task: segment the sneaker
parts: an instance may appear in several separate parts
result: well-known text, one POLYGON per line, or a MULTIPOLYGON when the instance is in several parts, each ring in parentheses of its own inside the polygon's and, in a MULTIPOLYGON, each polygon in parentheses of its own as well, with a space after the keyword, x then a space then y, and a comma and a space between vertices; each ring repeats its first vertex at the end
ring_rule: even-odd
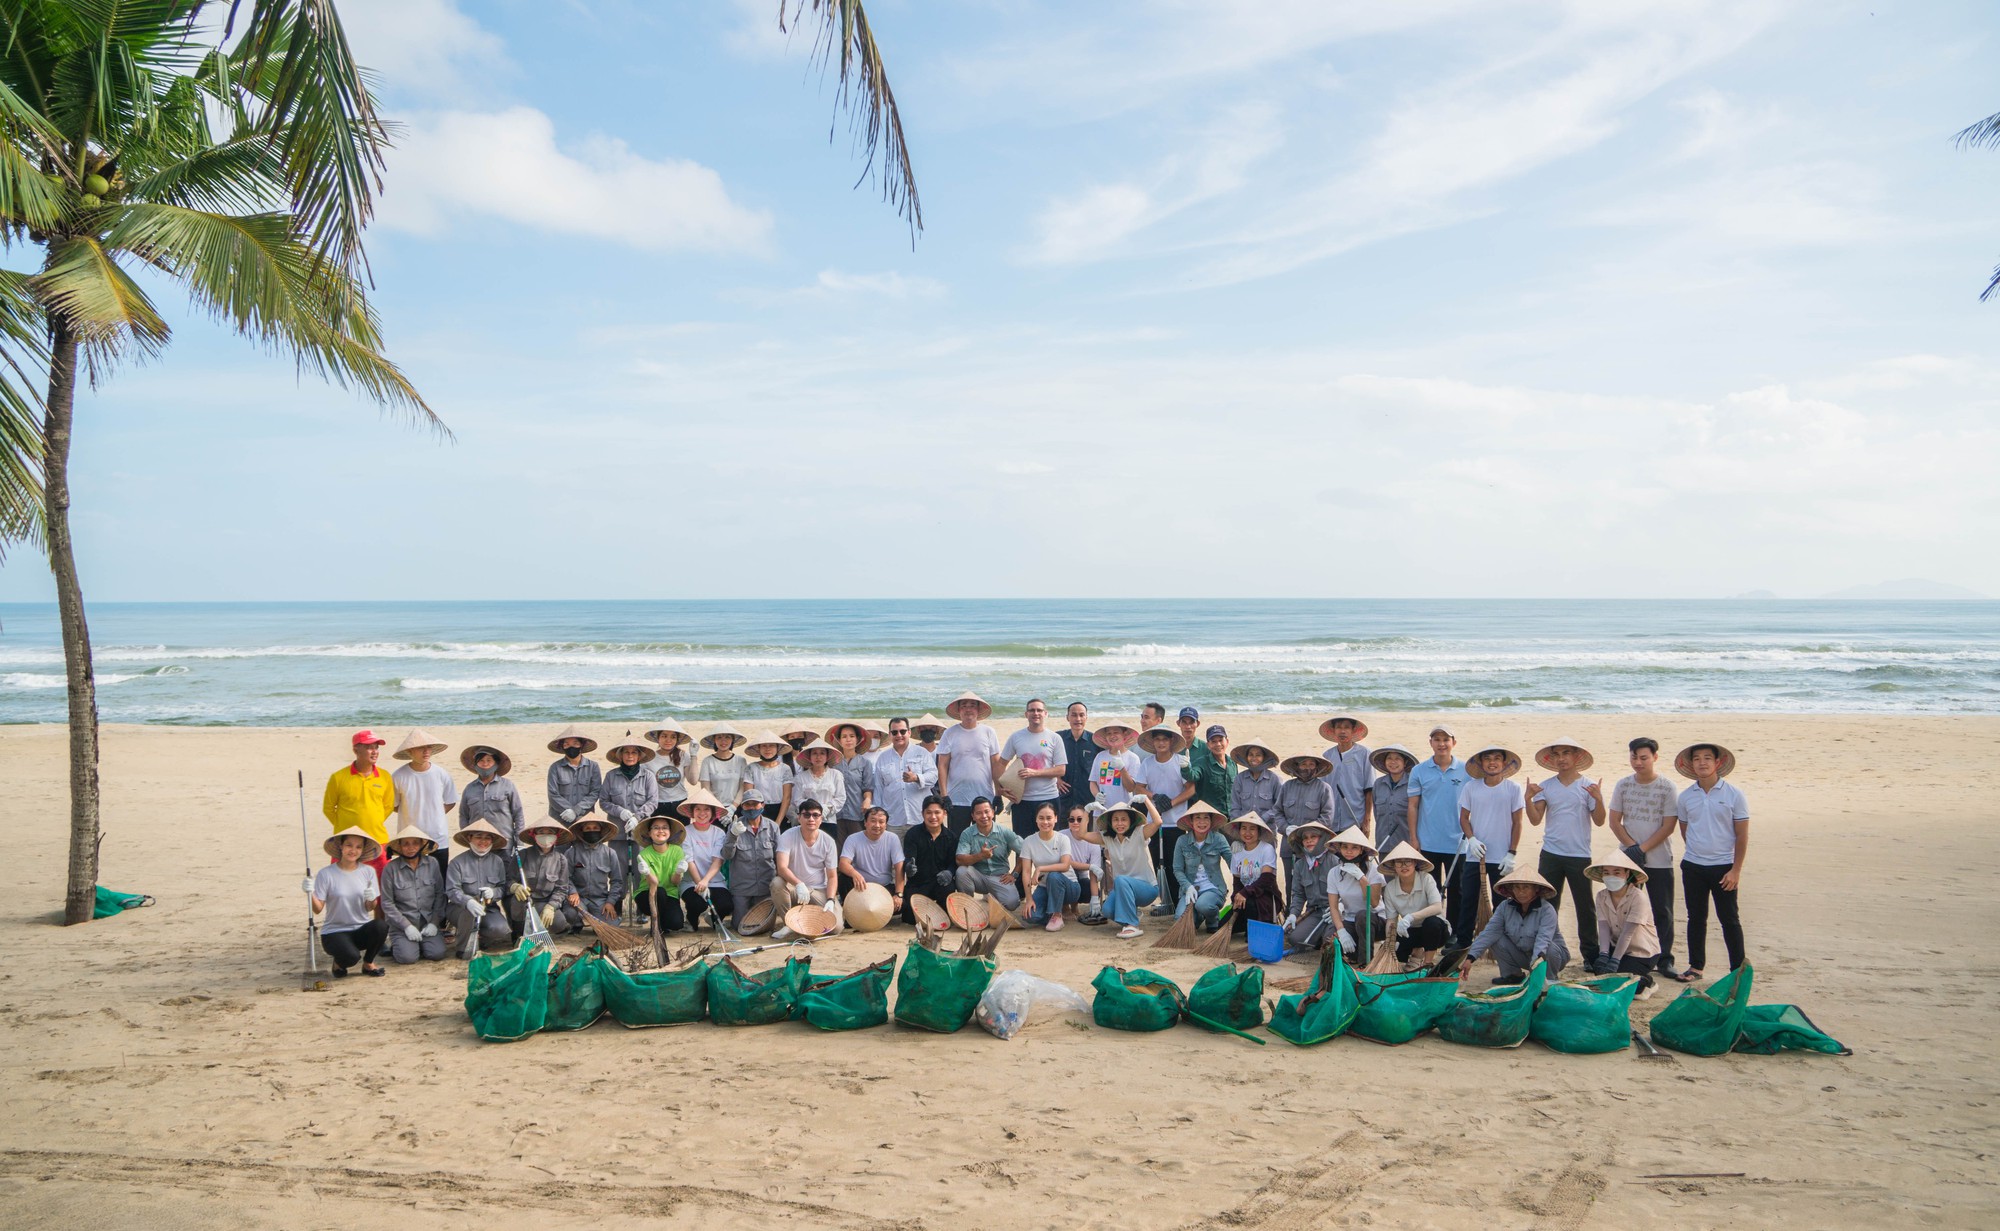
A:
POLYGON ((1136 926, 1127 925, 1122 927, 1117 933, 1117 938, 1124 939, 1132 939, 1140 937, 1143 935, 1142 929, 1136 926))
POLYGON ((1148 913, 1153 917, 1159 918, 1168 917, 1175 913, 1172 908, 1164 904, 1154 906, 1148 913))
POLYGON ((1063 918, 1061 914, 1054 914, 1049 919, 1045 926, 1047 931, 1052 932, 1059 931, 1065 926, 1063 918))

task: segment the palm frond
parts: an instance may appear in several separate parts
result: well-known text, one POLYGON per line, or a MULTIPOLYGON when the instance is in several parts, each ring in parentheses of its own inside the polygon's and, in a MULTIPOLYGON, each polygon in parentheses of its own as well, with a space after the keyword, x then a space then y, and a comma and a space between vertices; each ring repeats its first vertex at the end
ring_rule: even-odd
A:
POLYGON ((865 161, 857 186, 874 174, 881 185, 883 198, 908 220, 913 240, 923 226, 919 195, 897 106, 884 63, 861 0, 778 0, 779 29, 788 30, 809 14, 818 21, 814 58, 823 68, 837 58, 837 111, 847 111, 856 145, 862 149, 865 161))
POLYGON ((23 151, 18 141, 5 139, 5 120, 0 120, 0 224, 46 230, 55 225, 65 211, 65 197, 44 175, 39 164, 31 160, 23 151))
POLYGON ((1954 143, 1962 147, 2000 146, 2000 113, 1995 113, 1957 133, 1954 137, 1954 143))
POLYGON ((181 280, 195 302, 241 333, 293 357, 301 369, 361 392, 448 437, 449 433, 401 371, 381 354, 379 326, 357 280, 332 268, 298 232, 293 217, 284 213, 234 216, 157 203, 121 205, 105 237, 110 248, 131 253, 181 280))
POLYGON ((2000 266, 1996 266, 1988 285, 1980 296, 1981 303, 1994 298, 1996 294, 2000 294, 2000 266))
POLYGON ((220 213, 261 213, 281 206, 285 200, 283 163, 271 136, 254 130, 220 143, 198 147, 185 156, 156 163, 153 169, 132 177, 126 195, 131 200, 157 202, 220 213))
POLYGON ((130 346, 147 357, 158 352, 170 337, 170 330, 140 286, 120 267, 111 252, 95 238, 84 236, 53 239, 43 272, 31 278, 35 293, 50 315, 60 317, 91 351, 94 369, 103 360, 130 346))
POLYGON ((30 276, 16 271, 0 270, 0 561, 9 542, 26 542, 39 547, 45 541, 42 481, 42 404, 38 390, 46 378, 47 351, 46 332, 30 276))
MULTIPOLYGON (((252 0, 242 39, 230 58, 236 75, 225 84, 258 98, 264 106, 249 117, 253 127, 276 138, 293 211, 309 244, 348 272, 366 268, 361 234, 373 214, 375 192, 379 192, 389 129, 377 113, 361 69, 355 63, 332 0, 252 0)), ((232 30, 246 0, 231 0, 229 26, 232 30)))

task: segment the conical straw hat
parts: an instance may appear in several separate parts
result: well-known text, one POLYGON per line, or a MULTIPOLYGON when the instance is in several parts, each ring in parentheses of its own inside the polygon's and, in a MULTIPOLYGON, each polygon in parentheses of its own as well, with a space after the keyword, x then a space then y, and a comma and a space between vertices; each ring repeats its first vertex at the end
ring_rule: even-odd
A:
POLYGON ((1101 745, 1107 742, 1105 737, 1111 733, 1120 733, 1124 736, 1138 736, 1139 728, 1134 724, 1116 719, 1111 719, 1102 723, 1092 731, 1093 736, 1101 745))
POLYGON ((1573 767, 1579 771, 1588 770, 1594 763, 1594 757, 1579 741, 1569 738, 1563 738, 1552 741, 1536 752, 1534 759, 1537 765, 1546 770, 1555 771, 1551 755, 1556 748, 1568 747, 1580 754, 1581 762, 1573 767))
POLYGON ((931 714, 927 713, 910 723, 910 727, 913 735, 925 729, 934 730, 941 733, 952 724, 931 714))
POLYGON ((707 806, 717 810, 719 814, 728 812, 728 806, 704 787, 697 785, 688 787, 686 796, 677 806, 675 810, 683 817, 687 816, 686 809, 691 806, 707 806))
POLYGON ((442 741, 437 740, 422 729, 413 729, 404 738, 392 754, 395 759, 410 760, 417 749, 427 747, 433 757, 447 750, 449 746, 442 741))
POLYGON ((778 751, 775 755, 781 756, 791 750, 789 743, 776 732, 765 730, 745 742, 743 748, 746 754, 754 757, 758 756, 756 750, 767 745, 776 747, 778 751))
POLYGON ((633 827, 632 837, 642 843, 651 843, 651 827, 655 822, 664 821, 670 825, 669 845, 681 843, 687 826, 681 819, 672 815, 663 813, 640 818, 633 827))
POLYGON ((606 750, 605 760, 614 767, 622 766, 618 754, 623 748, 630 747, 638 750, 641 755, 638 764, 644 764, 656 758, 657 751, 647 743, 628 732, 623 739, 606 750))
POLYGON ((1332 772, 1332 763, 1317 753, 1301 753, 1284 759, 1279 766, 1280 770, 1288 776, 1295 778, 1300 776, 1298 766, 1303 762, 1312 761, 1318 769, 1317 777, 1323 777, 1332 772))
POLYGON ((1336 833, 1331 840, 1336 844, 1350 844, 1360 846, 1372 852, 1377 849, 1372 839, 1357 826, 1351 826, 1336 833))
POLYGON ((1186 750, 1188 741, 1174 728, 1161 724, 1148 729, 1141 734, 1141 748, 1149 754, 1153 751, 1149 743, 1154 736, 1164 735, 1170 737, 1172 742, 1172 753, 1177 754, 1186 750))
POLYGON ((694 737, 678 721, 672 718, 667 718, 644 733, 645 738, 657 742, 660 736, 665 733, 672 733, 681 737, 684 742, 691 742, 694 737))
POLYGON ((366 863, 374 860, 381 855, 381 844, 359 826, 351 826, 334 833, 323 842, 323 849, 330 859, 338 861, 340 847, 344 839, 350 836, 363 838, 364 847, 360 862, 366 863))
POLYGON ((1229 819, 1224 813, 1203 801, 1198 800, 1186 808, 1179 819, 1179 824, 1182 829, 1188 828, 1188 823, 1192 818, 1204 816, 1208 818, 1212 828, 1227 824, 1229 819))
POLYGON ((846 924, 858 932, 871 932, 879 930, 889 922, 894 913, 893 899, 888 889, 879 884, 867 883, 852 889, 843 899, 843 914, 846 924))
POLYGON ((948 931, 953 925, 949 913, 930 898, 924 895, 918 894, 911 896, 909 900, 914 917, 938 932, 948 931))
POLYGON ((1522 760, 1519 755, 1508 749, 1495 745, 1487 745, 1465 759, 1467 771, 1475 779, 1483 776, 1477 768, 1481 760, 1488 752, 1501 752, 1506 760, 1502 778, 1509 778, 1522 769, 1522 760))
POLYGON ((969 691, 962 694, 945 707, 947 716, 962 721, 964 715, 959 711, 968 704, 977 709, 978 719, 982 721, 992 714, 992 706, 974 693, 969 691))
POLYGON ((1143 825, 1146 819, 1140 809, 1129 803, 1120 803, 1099 808, 1090 815, 1088 826, 1090 832, 1107 834, 1112 833, 1110 819, 1114 813, 1125 813, 1130 819, 1130 828, 1127 833, 1136 833, 1143 825))
POLYGON ((571 831, 562 823, 552 818, 540 818, 531 820, 520 827, 520 838, 524 844, 533 845, 535 832, 541 830, 553 830, 557 836, 556 846, 568 845, 574 840, 571 831))
POLYGON ((983 895, 975 895, 962 892, 954 892, 947 897, 946 910, 952 922, 962 930, 968 932, 984 930, 989 924, 989 907, 983 895))
POLYGON ((784 916, 784 926, 801 937, 820 937, 835 931, 839 926, 840 916, 820 905, 804 904, 790 908, 784 916))
POLYGON ((1696 747, 1713 747, 1719 754, 1718 778, 1726 778, 1736 767, 1736 759, 1733 753, 1725 747, 1712 741, 1701 741, 1683 748, 1675 757, 1674 764, 1676 772, 1683 777, 1693 780, 1696 776, 1691 765, 1691 755, 1696 747))
POLYGON ((742 923, 737 929, 739 934, 747 936, 760 935, 770 930, 775 914, 775 904, 772 899, 766 897, 753 904, 744 914, 742 923))
POLYGON ((1529 884, 1538 888, 1543 898, 1553 897, 1556 891, 1554 887, 1533 869, 1525 867, 1517 867, 1514 871, 1501 878, 1493 887, 1497 890, 1504 890, 1514 884, 1529 884))
POLYGON ((1229 824, 1233 826, 1247 824, 1255 826, 1263 831, 1266 838, 1275 839, 1276 835, 1275 830, 1260 817, 1254 810, 1231 819, 1229 824))
POLYGON ((1648 878, 1647 870, 1635 863, 1620 850, 1614 849, 1611 853, 1597 859, 1586 869, 1585 874, 1591 880, 1601 882, 1606 869, 1620 869, 1626 872, 1632 884, 1644 885, 1648 878))
POLYGON ((1380 863, 1385 866, 1395 860, 1407 860, 1415 863, 1420 871, 1431 871, 1434 867, 1433 863, 1407 842, 1403 841, 1398 843, 1390 852, 1380 857, 1380 863))
POLYGON ((1295 850, 1301 845, 1298 840, 1304 833, 1311 832, 1321 835, 1323 846, 1335 836, 1331 828, 1318 821, 1310 821, 1292 828, 1286 835, 1287 844, 1295 850))
POLYGON ((1391 742, 1372 751, 1369 758, 1370 765, 1379 773, 1388 773, 1382 762, 1388 753, 1397 753, 1403 757, 1405 765, 1404 771, 1406 774, 1415 768, 1422 759, 1403 745, 1391 742))
POLYGON ((796 727, 781 733, 783 738, 789 749, 796 747, 800 748, 820 738, 820 733, 806 727, 796 727))
POLYGON ((507 835, 482 818, 464 825, 452 834, 452 842, 470 848, 470 834, 484 834, 493 838, 498 846, 504 846, 508 840, 507 835))
POLYGON ((1276 768, 1280 759, 1274 750, 1257 740, 1247 740, 1233 746, 1229 755, 1233 761, 1248 768, 1243 753, 1249 749, 1258 749, 1265 754, 1264 768, 1276 768))
POLYGON ((590 738, 578 725, 572 724, 566 728, 548 744, 549 751, 561 756, 561 746, 565 741, 573 739, 580 740, 584 745, 582 752, 586 755, 598 748, 598 742, 590 738))
POLYGON ((437 841, 420 828, 406 823, 390 836, 388 844, 392 849, 397 842, 410 839, 418 839, 425 843, 422 854, 429 854, 437 848, 437 841))
POLYGON ((1366 724, 1352 715, 1336 714, 1323 722, 1318 729, 1321 736, 1329 741, 1333 741, 1335 737, 1333 728, 1335 723, 1343 720, 1353 722, 1355 729, 1354 738, 1357 742, 1367 739, 1369 730, 1366 724))
POLYGON ((698 741, 701 746, 715 752, 714 741, 719 735, 732 737, 732 751, 740 750, 744 746, 745 737, 742 732, 725 723, 718 725, 698 741))
MULTIPOLYGON (((838 765, 844 758, 838 749, 822 738, 816 737, 803 746, 797 749, 795 755, 801 759, 807 751, 822 750, 828 753, 828 766, 838 765)), ((803 761, 798 762, 803 767, 803 761)))
POLYGON ((496 760, 497 776, 504 777, 510 773, 512 765, 511 758, 498 748, 484 744, 477 744, 466 747, 462 752, 461 763, 466 770, 476 772, 475 763, 480 753, 491 753, 496 760))

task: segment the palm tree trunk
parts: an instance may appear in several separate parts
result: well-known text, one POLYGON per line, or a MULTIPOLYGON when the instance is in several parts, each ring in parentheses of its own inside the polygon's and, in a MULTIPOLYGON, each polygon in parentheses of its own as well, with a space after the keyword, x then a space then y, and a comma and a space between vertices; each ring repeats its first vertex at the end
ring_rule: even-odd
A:
POLYGON ((55 580, 64 645, 69 718, 71 820, 68 879, 64 915, 66 926, 93 919, 99 834, 98 726, 92 653, 75 563, 69 520, 70 492, 67 470, 72 434, 78 340, 59 320, 53 325, 50 382, 46 405, 44 474, 47 552, 55 580))

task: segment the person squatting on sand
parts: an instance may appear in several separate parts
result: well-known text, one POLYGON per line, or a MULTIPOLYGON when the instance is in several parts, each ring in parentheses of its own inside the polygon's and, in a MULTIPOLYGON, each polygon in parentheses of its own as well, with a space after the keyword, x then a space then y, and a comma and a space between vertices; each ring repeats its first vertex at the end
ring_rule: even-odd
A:
POLYGON ((1409 970, 1429 963, 1413 958, 1414 953, 1436 954, 1448 946, 1452 934, 1446 921, 1444 900, 1432 872, 1434 864, 1408 843, 1403 841, 1382 858, 1380 866, 1384 871, 1383 899, 1396 936, 1396 958, 1409 970))
POLYGON ((1136 805, 1124 801, 1101 809, 1091 817, 1084 840, 1103 849, 1109 882, 1105 909, 1112 922, 1119 925, 1118 938, 1126 940, 1142 936, 1140 909, 1159 898, 1159 886, 1150 851, 1150 839, 1163 822, 1151 799, 1142 796, 1136 805), (1138 813, 1142 807, 1147 818, 1141 825, 1138 813))
POLYGON ((446 891, 453 910, 453 924, 458 940, 457 956, 467 960, 483 948, 504 949, 521 933, 522 903, 511 891, 519 888, 513 867, 501 852, 505 837, 486 820, 476 819, 462 826, 453 836, 453 841, 466 849, 454 857, 447 872, 446 891))
POLYGON ((1286 882, 1293 887, 1291 911, 1285 922, 1287 946, 1299 950, 1320 949, 1332 933, 1331 895, 1325 892, 1336 860, 1330 841, 1334 835, 1326 825, 1316 820, 1294 827, 1285 839, 1292 858, 1286 882))
POLYGON ((532 822, 523 832, 523 844, 515 851, 522 883, 514 887, 514 896, 539 916, 541 923, 553 937, 582 928, 581 900, 572 880, 568 853, 561 848, 575 840, 567 827, 553 818, 532 822))
POLYGON ((335 961, 334 977, 345 977, 358 961, 365 975, 380 976, 386 972, 374 963, 387 938, 386 925, 374 915, 380 894, 376 868, 369 863, 381 857, 380 843, 357 825, 335 833, 322 845, 333 862, 321 869, 306 885, 314 913, 326 915, 320 931, 321 948, 335 961))
POLYGON ((1239 934, 1246 933, 1248 920, 1275 924, 1284 913, 1284 899, 1278 880, 1278 854, 1271 828, 1254 812, 1238 816, 1232 824, 1237 840, 1231 847, 1229 866, 1233 885, 1231 899, 1233 912, 1232 931, 1239 934))
MULTIPOLYGON (((771 887, 777 877, 777 824, 765 813, 765 801, 760 790, 746 786, 739 802, 724 845, 732 913, 730 927, 740 932, 749 911, 772 897, 771 887)), ((690 800, 706 804, 715 799, 699 800, 691 793, 690 800)))
POLYGON ((430 857, 438 844, 426 831, 407 824, 393 835, 388 847, 392 856, 381 876, 381 913, 389 933, 391 958, 399 965, 410 965, 422 960, 437 961, 445 957, 446 941, 441 932, 447 921, 446 868, 430 857))
POLYGON ((970 825, 960 834, 956 849, 956 885, 961 892, 990 894, 1011 912, 1020 906, 1021 895, 1009 865, 1009 856, 1019 854, 1023 840, 1009 828, 996 828, 993 801, 977 796, 970 803, 970 825))
POLYGON ((1471 941, 1467 961, 1476 961, 1490 954, 1501 969, 1497 984, 1522 983, 1538 959, 1546 963, 1548 977, 1553 980, 1569 961, 1570 955, 1560 932, 1558 912, 1549 899, 1555 895, 1555 888, 1535 871, 1521 867, 1504 875, 1497 886, 1504 899, 1497 903, 1485 928, 1471 941))
POLYGON ((1384 939, 1387 918, 1381 913, 1383 874, 1374 865, 1375 850, 1369 837, 1357 825, 1334 835, 1332 840, 1333 856, 1324 886, 1337 939, 1345 955, 1360 965, 1370 961, 1372 945, 1384 939))
POLYGON ((1202 802, 1188 807, 1182 818, 1185 831, 1173 848, 1175 879, 1182 887, 1180 909, 1173 912, 1177 918, 1181 910, 1193 910, 1198 930, 1204 934, 1217 931, 1219 914, 1226 900, 1223 868, 1230 852, 1230 843, 1214 826, 1224 819, 1219 812, 1202 802))

